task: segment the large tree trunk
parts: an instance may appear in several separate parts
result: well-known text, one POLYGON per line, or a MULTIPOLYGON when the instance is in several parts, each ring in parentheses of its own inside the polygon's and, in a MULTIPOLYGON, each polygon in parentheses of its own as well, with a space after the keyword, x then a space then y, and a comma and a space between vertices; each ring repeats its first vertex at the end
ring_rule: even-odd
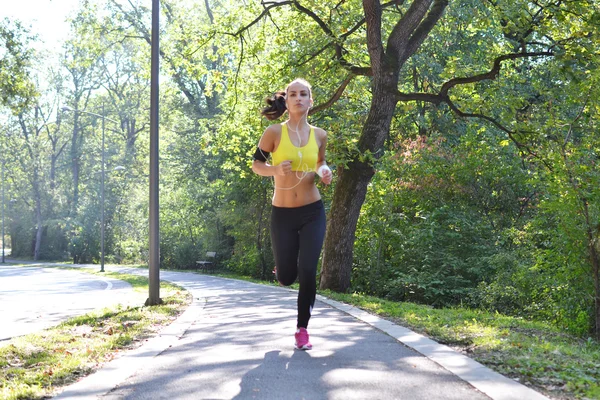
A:
POLYGON ((600 244, 600 239, 594 234, 595 230, 592 225, 589 210, 589 206, 587 200, 583 199, 583 211, 587 226, 586 231, 588 242, 588 248, 594 285, 594 312, 592 318, 592 325, 593 334, 596 339, 600 340, 600 257, 597 246, 600 244))
POLYGON ((323 263, 320 281, 320 288, 343 292, 347 291, 350 287, 355 233, 360 211, 365 199, 368 184, 375 172, 372 162, 382 156, 385 139, 389 132, 391 121, 397 102, 391 91, 387 91, 386 87, 394 89, 397 85, 397 76, 385 74, 386 78, 374 82, 372 104, 358 146, 362 155, 372 154, 372 161, 360 161, 356 159, 347 168, 339 171, 331 209, 328 219, 327 233, 324 248, 323 263))
POLYGON ((347 170, 338 170, 338 181, 332 203, 332 207, 328 217, 327 232, 324 248, 322 270, 320 280, 320 288, 343 292, 347 291, 350 286, 355 232, 361 207, 365 199, 367 187, 373 174, 373 169, 363 163, 354 162, 347 170))
POLYGON ((593 332, 596 339, 600 341, 600 258, 596 249, 596 248, 592 242, 589 247, 590 251, 591 258, 592 264, 592 271, 595 289, 594 309, 593 332))

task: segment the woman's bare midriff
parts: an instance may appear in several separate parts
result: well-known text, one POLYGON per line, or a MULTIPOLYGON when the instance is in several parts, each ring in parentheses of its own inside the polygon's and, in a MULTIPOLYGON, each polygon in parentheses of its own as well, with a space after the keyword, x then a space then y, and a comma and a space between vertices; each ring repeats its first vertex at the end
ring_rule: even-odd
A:
POLYGON ((315 173, 309 173, 301 179, 298 178, 305 174, 297 172, 293 172, 285 176, 275 176, 275 188, 272 202, 273 206, 289 208, 299 207, 316 202, 322 198, 315 184, 315 173))

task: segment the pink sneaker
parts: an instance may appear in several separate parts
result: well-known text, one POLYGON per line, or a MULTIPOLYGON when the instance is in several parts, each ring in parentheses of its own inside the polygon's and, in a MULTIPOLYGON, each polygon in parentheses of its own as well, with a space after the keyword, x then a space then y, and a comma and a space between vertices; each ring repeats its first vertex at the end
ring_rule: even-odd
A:
POLYGON ((272 271, 275 276, 276 281, 278 282, 279 286, 284 287, 284 285, 280 282, 279 281, 277 274, 277 267, 275 266, 273 270, 274 271, 272 271))
POLYGON ((296 349, 305 350, 311 350, 312 346, 310 342, 309 341, 309 335, 306 329, 307 328, 298 328, 295 334, 295 347, 296 349))

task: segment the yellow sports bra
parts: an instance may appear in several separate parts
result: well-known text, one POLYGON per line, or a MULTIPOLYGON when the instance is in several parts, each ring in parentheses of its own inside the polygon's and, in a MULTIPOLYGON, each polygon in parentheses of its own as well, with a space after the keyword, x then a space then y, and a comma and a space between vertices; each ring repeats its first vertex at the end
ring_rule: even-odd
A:
POLYGON ((291 141, 288 133, 287 124, 282 124, 281 138, 277 149, 271 154, 274 167, 284 161, 289 160, 292 162, 292 171, 315 172, 318 159, 319 148, 315 136, 314 129, 311 125, 308 141, 306 145, 302 147, 295 146, 291 141))

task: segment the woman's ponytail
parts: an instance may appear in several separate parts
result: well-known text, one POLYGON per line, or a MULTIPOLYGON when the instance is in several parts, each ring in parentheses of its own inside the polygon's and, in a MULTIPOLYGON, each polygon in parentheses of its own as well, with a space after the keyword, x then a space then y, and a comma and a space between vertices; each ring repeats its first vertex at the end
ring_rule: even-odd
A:
POLYGON ((287 109, 285 102, 285 91, 279 91, 275 93, 270 98, 266 98, 265 102, 269 105, 261 111, 261 114, 269 120, 276 120, 284 114, 287 109))

